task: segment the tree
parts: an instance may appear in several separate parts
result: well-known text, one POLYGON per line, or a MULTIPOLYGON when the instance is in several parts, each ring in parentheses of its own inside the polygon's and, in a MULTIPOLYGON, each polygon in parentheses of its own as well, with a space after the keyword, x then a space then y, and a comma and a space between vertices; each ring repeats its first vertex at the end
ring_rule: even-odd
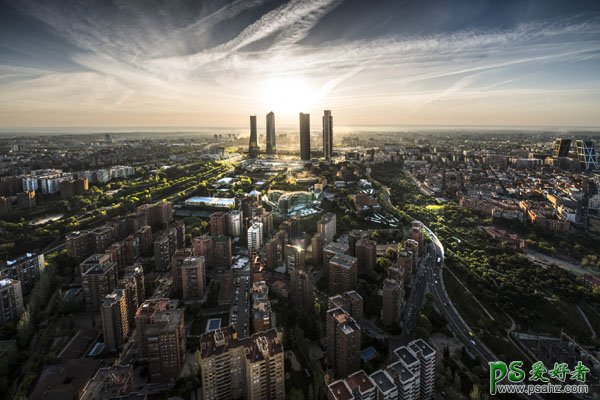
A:
POLYGON ((479 387, 477 384, 474 384, 471 391, 469 395, 470 400, 481 400, 481 395, 479 387))

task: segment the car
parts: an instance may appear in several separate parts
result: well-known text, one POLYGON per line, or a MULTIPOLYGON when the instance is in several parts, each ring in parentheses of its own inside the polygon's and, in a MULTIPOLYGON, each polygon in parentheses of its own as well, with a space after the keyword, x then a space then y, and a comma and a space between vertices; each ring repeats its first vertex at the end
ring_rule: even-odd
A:
POLYGON ((476 342, 475 341, 471 339, 470 342, 474 347, 476 344, 476 342))
POLYGON ((469 336, 474 337, 475 336, 473 332, 471 331, 469 331, 468 334, 469 336))

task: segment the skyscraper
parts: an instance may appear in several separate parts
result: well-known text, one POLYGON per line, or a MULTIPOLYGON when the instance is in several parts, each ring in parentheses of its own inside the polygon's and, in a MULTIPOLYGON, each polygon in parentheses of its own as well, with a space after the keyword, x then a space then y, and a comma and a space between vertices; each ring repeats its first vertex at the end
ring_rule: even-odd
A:
POLYGON ((0 327, 7 323, 7 322, 19 319, 24 310, 24 305, 21 286, 21 282, 10 279, 2 279, 0 282, 0 297, 3 301, 0 301, 0 327))
POLYGON ((568 157, 569 155, 572 139, 556 139, 555 142, 553 152, 553 156, 554 158, 563 157, 568 157))
POLYGON ((145 301, 136 313, 136 341, 138 345, 138 358, 148 361, 150 378, 152 382, 165 382, 178 377, 184 363, 185 349, 185 334, 184 313, 182 309, 177 309, 177 301, 163 298, 161 299, 153 299, 145 301))
POLYGON ((595 142, 592 140, 577 140, 576 143, 577 150, 577 154, 581 169, 586 171, 593 170, 598 168, 597 155, 595 146, 595 142))
POLYGON ((300 121, 300 158, 305 161, 309 161, 311 157, 310 134, 310 114, 300 113, 299 117, 300 121))
POLYGON ((333 152, 333 119, 330 110, 325 110, 323 117, 323 148, 324 158, 327 160, 331 160, 333 152))
POLYGON ((274 112, 269 112, 266 116, 266 154, 272 155, 276 153, 276 144, 275 121, 274 112))
POLYGON ((334 370, 334 374, 336 378, 343 378, 360 369, 360 364, 361 328, 351 316, 341 308, 327 310, 326 319, 327 351, 327 359, 331 368, 334 370))
POLYGON ((256 118, 255 114, 250 117, 250 128, 249 151, 249 157, 254 158, 258 157, 259 150, 257 130, 256 118))
POLYGON ((227 327, 202 335, 200 342, 200 357, 203 397, 208 400, 246 398, 244 399, 266 399, 281 400, 285 399, 284 352, 279 333, 272 329, 255 334, 248 338, 240 339, 232 327, 227 327))
POLYGON ((124 289, 115 289, 112 293, 105 296, 105 299, 101 306, 101 316, 104 341, 109 351, 114 352, 120 349, 129 333, 129 325, 127 303, 126 295, 124 289))
POLYGON ((356 257, 351 256, 344 254, 337 254, 329 261, 328 270, 328 283, 329 293, 332 295, 341 293, 346 291, 350 291, 355 289, 357 285, 357 265, 358 261, 356 257))

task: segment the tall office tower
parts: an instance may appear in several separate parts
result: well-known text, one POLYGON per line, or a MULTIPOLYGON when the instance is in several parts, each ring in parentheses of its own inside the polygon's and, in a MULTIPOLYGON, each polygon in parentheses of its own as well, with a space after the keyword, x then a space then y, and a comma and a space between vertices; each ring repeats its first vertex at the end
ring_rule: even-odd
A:
POLYGON ((257 130, 256 116, 252 115, 250 118, 250 127, 249 150, 249 158, 256 158, 259 153, 259 148, 257 130))
POLYGON ((0 327, 11 321, 18 320, 24 311, 24 305, 22 291, 20 282, 9 278, 0 280, 0 327))
POLYGON ((595 142, 592 140, 577 140, 576 143, 578 160, 580 164, 580 168, 585 171, 588 171, 598 169, 598 163, 596 150, 595 146, 595 142))
POLYGON ((343 254, 337 254, 329 261, 328 270, 328 282, 329 294, 333 295, 348 291, 354 290, 357 286, 357 258, 355 257, 343 254))
POLYGON ((425 241, 425 235, 424 228, 423 224, 419 221, 413 221, 411 227, 409 231, 409 238, 417 242, 418 244, 418 255, 420 256, 423 254, 425 241))
POLYGON ((290 278, 290 297, 292 302, 296 308, 305 310, 307 312, 313 309, 314 305, 313 287, 312 274, 304 269, 299 269, 293 268, 289 270, 290 278))
POLYGON ((123 345, 127 336, 129 335, 129 325, 127 302, 125 291, 121 289, 116 289, 111 293, 106 295, 104 301, 101 306, 101 316, 104 342, 110 352, 117 352, 123 345))
POLYGON ((241 236, 242 230, 242 212, 238 210, 232 210, 227 213, 227 236, 237 237, 241 236))
POLYGON ((231 266, 232 255, 231 236, 218 236, 212 237, 211 244, 212 242, 212 247, 213 267, 219 269, 225 268, 226 269, 231 266))
POLYGON ((341 308, 349 314, 356 322, 360 324, 363 319, 363 299, 356 291, 352 290, 344 293, 332 296, 328 298, 328 309, 341 308))
POLYGON ((275 121, 275 117, 273 112, 269 112, 266 116, 266 154, 272 155, 276 154, 276 144, 275 121))
MULTIPOLYGON (((376 251, 377 244, 376 242, 365 237, 363 237, 356 242, 355 247, 355 255, 358 260, 358 269, 360 274, 367 274, 374 270, 376 263, 377 256, 376 251)), ((352 250, 350 247, 350 251, 352 250)))
POLYGON ((182 284, 182 297, 184 302, 192 302, 201 300, 204 296, 205 286, 205 266, 204 257, 200 256, 196 257, 188 257, 184 259, 180 268, 180 272, 182 284))
POLYGON ((135 264, 127 268, 126 268, 124 276, 118 282, 117 288, 123 290, 125 294, 127 306, 128 321, 131 326, 133 326, 136 312, 140 305, 144 302, 145 297, 144 274, 142 264, 135 264))
POLYGON ((3 263, 0 263, 0 279, 10 279, 17 280, 21 283, 21 287, 23 294, 26 294, 33 289, 34 286, 40 275, 40 271, 45 267, 45 259, 43 254, 27 253, 25 255, 12 259, 7 260, 3 263))
POLYGON ((398 394, 398 389, 394 382, 392 377, 384 370, 377 370, 369 376, 372 381, 375 385, 377 392, 377 400, 395 400, 399 399, 398 394))
POLYGON ((405 400, 415 400, 419 398, 420 390, 419 383, 413 373, 406 367, 402 361, 398 361, 391 364, 385 369, 392 378, 395 385, 396 385, 398 392, 398 398, 405 400))
POLYGON ((330 110, 325 110, 323 117, 323 148, 324 158, 327 160, 331 160, 333 152, 333 118, 330 110))
POLYGON ((361 400, 375 400, 377 397, 377 390, 371 378, 362 370, 360 370, 350 375, 345 379, 341 379, 332 383, 328 387, 328 400, 348 400, 352 399, 361 400))
POLYGON ((286 266, 288 270, 293 269, 291 268, 302 270, 306 270, 305 265, 306 251, 299 245, 286 245, 286 266))
POLYGON ((117 267, 116 263, 109 262, 96 264, 90 267, 84 272, 82 274, 82 284, 86 308, 89 312, 97 312, 104 300, 105 296, 111 293, 117 287, 117 267))
POLYGON ((322 267, 323 255, 324 241, 322 235, 317 233, 318 234, 313 235, 311 239, 312 258, 312 262, 318 267, 322 267))
POLYGON ((433 395, 435 383, 435 374, 436 352, 428 343, 421 339, 417 339, 409 343, 408 347, 418 357, 420 364, 420 399, 425 400, 429 400, 433 398, 433 395))
POLYGON ((166 382, 178 378, 185 359, 185 335, 184 314, 183 310, 177 308, 177 301, 163 298, 146 300, 138 310, 136 314, 136 341, 138 345, 138 359, 148 361, 150 378, 152 382, 166 382))
POLYGON ((324 238, 324 242, 326 245, 332 242, 336 233, 336 215, 332 213, 325 213, 320 219, 317 223, 317 233, 321 234, 324 238))
POLYGON ((272 329, 255 334, 248 338, 240 339, 232 327, 227 327, 202 335, 200 342, 200 360, 202 379, 203 398, 207 400, 234 399, 242 398, 249 399, 283 400, 285 396, 284 359, 284 351, 280 336, 276 330, 272 329))
POLYGON ((210 232, 211 236, 226 235, 228 227, 227 218, 227 214, 224 212, 215 212, 210 215, 210 232))
POLYGON ((334 370, 334 374, 336 378, 343 378, 360 369, 361 328, 351 316, 341 308, 329 309, 326 314, 327 358, 330 367, 334 370))
POLYGON ((213 263, 212 240, 209 235, 203 235, 199 237, 194 237, 192 243, 194 255, 199 256, 203 256, 205 259, 205 264, 210 267, 213 263))
POLYGON ((311 157, 310 132, 310 114, 301 113, 299 114, 300 122, 300 156, 301 160, 306 161, 310 161, 311 157))
POLYGON ((388 277, 384 280, 382 290, 382 321, 384 325, 389 326, 397 325, 400 323, 404 300, 404 269, 397 267, 390 267, 388 270, 388 277))
POLYGON ((263 241, 263 224, 259 222, 253 222, 251 226, 247 231, 247 243, 248 251, 250 252, 253 250, 259 251, 261 249, 263 241))
POLYGON ((553 158, 558 158, 569 157, 569 155, 572 139, 556 139, 555 142, 553 152, 553 158))

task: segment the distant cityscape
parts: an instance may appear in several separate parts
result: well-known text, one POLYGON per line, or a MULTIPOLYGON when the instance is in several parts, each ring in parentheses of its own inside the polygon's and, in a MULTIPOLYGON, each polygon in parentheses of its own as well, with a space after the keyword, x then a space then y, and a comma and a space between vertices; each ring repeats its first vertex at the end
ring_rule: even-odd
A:
MULTIPOLYGON (((476 367, 511 351, 536 356, 543 343, 563 343, 558 353, 570 360, 569 351, 598 368, 597 349, 585 331, 597 332, 594 302, 600 290, 600 262, 595 248, 584 243, 600 234, 600 200, 595 140, 588 137, 555 139, 543 132, 528 136, 506 133, 490 138, 474 132, 434 133, 417 136, 399 133, 333 136, 333 112, 325 110, 317 149, 308 114, 299 113, 298 137, 277 134, 274 112, 266 114, 265 143, 262 147, 255 116, 250 116, 249 136, 135 138, 122 135, 2 138, 1 208, 5 262, 0 271, 2 352, 5 365, 16 365, 18 350, 38 349, 24 359, 36 367, 3 390, 6 396, 25 395, 30 399, 69 398, 143 398, 196 392, 203 399, 263 398, 396 399, 429 399, 485 389, 485 371, 476 367), (485 261, 474 261, 493 250, 499 266, 511 257, 513 264, 550 273, 565 282, 547 289, 570 300, 583 295, 589 300, 573 300, 584 330, 560 321, 539 330, 532 320, 546 321, 545 310, 519 315, 487 298, 485 282, 474 285, 485 261), (515 321, 512 327, 491 327, 503 314, 515 321), (501 341, 493 329, 507 329, 501 341), (465 365, 469 374, 457 373, 458 365, 465 365), (34 353, 49 354, 34 362, 34 353), (480 253, 482 239, 490 249, 480 253), (474 262, 475 271, 464 266, 474 262)), ((507 280, 507 292, 525 290, 507 280)))

